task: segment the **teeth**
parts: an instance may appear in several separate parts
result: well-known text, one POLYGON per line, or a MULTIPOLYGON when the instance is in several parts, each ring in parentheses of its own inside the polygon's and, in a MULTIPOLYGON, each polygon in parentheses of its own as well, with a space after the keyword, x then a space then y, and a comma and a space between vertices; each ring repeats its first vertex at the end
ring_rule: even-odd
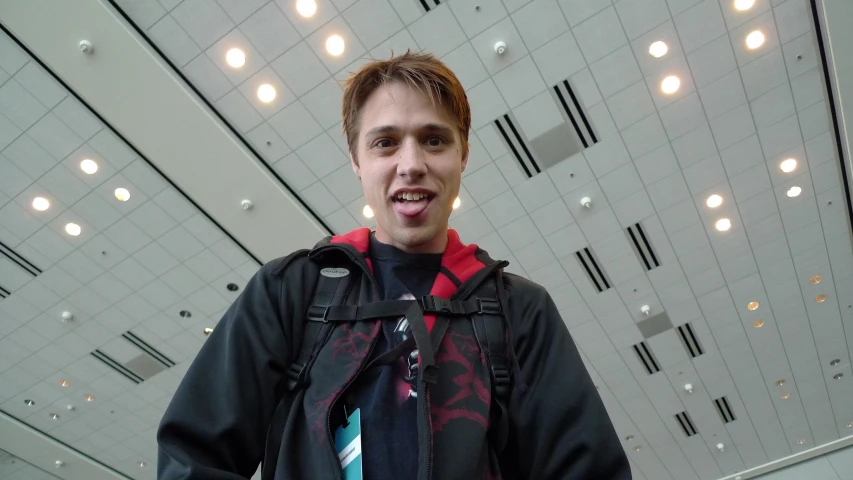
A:
POLYGON ((397 200, 416 201, 427 197, 428 195, 424 193, 414 193, 409 192, 398 194, 397 200))

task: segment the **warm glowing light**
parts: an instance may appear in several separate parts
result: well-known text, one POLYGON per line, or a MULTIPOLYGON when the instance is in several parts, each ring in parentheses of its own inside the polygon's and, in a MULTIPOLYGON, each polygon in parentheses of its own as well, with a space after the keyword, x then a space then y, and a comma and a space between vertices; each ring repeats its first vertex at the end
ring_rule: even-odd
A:
POLYGON ((98 166, 96 162, 90 159, 85 159, 80 162, 80 167, 83 172, 90 175, 96 173, 98 170, 98 166))
POLYGON ((754 328, 761 328, 763 325, 764 327, 764 320, 756 320, 753 324, 754 328))
POLYGON ((276 98, 276 92, 275 88, 271 85, 267 84, 263 84, 258 88, 257 93, 259 100, 265 103, 268 103, 272 101, 276 98))
POLYGON ((670 94, 674 93, 679 89, 680 85, 680 79, 675 76, 668 76, 663 80, 661 84, 661 88, 662 92, 666 94, 670 94))
POLYGON ((759 308, 760 303, 756 301, 752 301, 748 303, 747 308, 748 310, 753 311, 759 308))
POLYGON ((722 218, 716 222, 715 226, 718 231, 726 231, 730 229, 731 225, 731 221, 727 218, 722 218))
POLYGON ((668 47, 666 43, 662 41, 656 41, 650 45, 649 50, 649 54, 655 58, 659 58, 665 55, 668 51, 668 47))
POLYGON ((120 201, 125 202, 129 200, 130 198, 130 193, 127 189, 123 188, 117 188, 114 193, 115 197, 120 201))
POLYGON ((64 379, 60 379, 58 382, 61 387, 65 388, 70 386, 70 382, 69 381, 64 379))
POLYGON ((735 0, 734 3, 734 8, 737 10, 742 11, 750 9, 754 4, 755 0, 735 0))
POLYGON ((297 0, 296 4, 296 8, 299 14, 306 18, 313 16, 316 12, 317 6, 314 0, 297 0))
POLYGON ((717 194, 713 194, 708 197, 706 201, 706 205, 710 208, 716 208, 720 206, 723 202, 723 197, 717 194))
POLYGON ((95 400, 95 396, 91 394, 85 394, 84 396, 84 400, 87 402, 94 402, 95 400))
POLYGON ((461 205, 461 200, 458 196, 454 201, 452 205, 453 210, 454 209, 458 209, 461 205))
POLYGON ((787 196, 791 198, 793 198, 799 196, 802 191, 802 188, 798 186, 792 186, 787 192, 787 196))
POLYGON ((824 294, 821 294, 815 297, 815 301, 816 303, 820 303, 824 302, 827 298, 828 297, 824 294))
POLYGON ((369 205, 365 205, 362 212, 365 217, 368 218, 372 218, 374 217, 374 213, 369 205))
POLYGON ((226 61, 228 65, 234 68, 238 68, 242 67, 245 63, 245 53, 241 49, 237 48, 231 48, 226 54, 226 61))
POLYGON ((780 394, 780 398, 784 400, 784 399, 788 399, 790 397, 790 393, 786 393, 788 392, 780 394))
POLYGON ((811 277, 809 281, 810 284, 814 285, 819 284, 822 280, 822 276, 818 275, 814 275, 816 276, 811 277))
POLYGON ((69 235, 74 236, 79 236, 82 230, 81 227, 77 224, 73 223, 69 223, 65 226, 65 230, 69 235))
POLYGON ((342 37, 338 35, 332 35, 327 39, 326 44, 326 48, 329 54, 335 56, 339 56, 344 52, 345 48, 345 43, 342 37))
POLYGON ((793 158, 789 158, 780 163, 780 168, 784 173, 789 173, 795 170, 797 165, 797 161, 793 158))
POLYGON ((50 206, 50 202, 46 198, 40 197, 36 197, 32 203, 33 208, 38 211, 43 211, 47 210, 50 206))
POLYGON ((746 44, 749 49, 755 49, 764 44, 765 38, 764 34, 757 30, 750 33, 746 38, 746 44))

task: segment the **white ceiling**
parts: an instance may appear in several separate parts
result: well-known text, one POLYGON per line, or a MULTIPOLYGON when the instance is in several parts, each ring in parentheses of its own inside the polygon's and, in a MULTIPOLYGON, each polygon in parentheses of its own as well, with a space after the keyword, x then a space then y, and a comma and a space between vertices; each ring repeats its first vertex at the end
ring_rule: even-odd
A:
POLYGON ((59 478, 26 462, 19 458, 5 451, 0 450, 0 479, 5 480, 57 480, 59 478))
MULTIPOLYGON (((808 0, 757 0, 748 12, 735 12, 731 0, 525 0, 441 2, 427 14, 419 0, 322 0, 313 19, 299 17, 293 1, 121 0, 116 4, 140 31, 103 28, 93 17, 56 17, 53 28, 82 35, 95 39, 96 52, 90 64, 64 39, 26 35, 24 1, 0 14, 3 23, 122 136, 117 135, 8 36, 0 35, 0 241, 40 269, 35 276, 0 256, 0 285, 12 294, 0 302, 0 409, 133 478, 152 478, 155 452, 155 426, 179 380, 205 338, 201 329, 213 325, 236 294, 224 288, 230 281, 241 287, 259 265, 241 245, 264 262, 320 235, 321 228, 306 215, 301 228, 244 215, 237 204, 251 189, 220 187, 229 178, 271 193, 254 198, 260 216, 297 208, 283 182, 335 233, 371 223, 361 215, 364 200, 349 167, 340 130, 341 79, 367 59, 413 48, 439 54, 460 77, 474 109, 470 165, 463 179, 462 204, 450 221, 464 238, 511 262, 509 269, 549 288, 622 437, 637 479, 717 479, 853 435, 853 374, 850 364, 853 341, 853 263, 846 201, 808 0), (507 113, 531 146, 567 122, 550 90, 567 79, 599 142, 528 179, 493 122, 507 113), (122 352, 115 340, 129 329, 178 364, 137 386, 88 354, 95 348, 122 352), (178 108, 182 94, 143 104, 141 99, 183 85, 169 65, 159 68, 173 83, 134 82, 143 72, 118 69, 118 53, 152 48, 146 37, 204 99, 178 108), (673 328, 645 340, 662 371, 649 375, 632 347, 643 340, 641 305, 666 313, 675 327, 689 322, 704 352, 692 360, 673 328), (647 272, 624 229, 639 222, 661 265, 647 272), (574 254, 589 247, 612 287, 599 294, 574 254), (224 62, 224 53, 235 46, 247 52, 246 66, 236 71, 224 62), (325 38, 341 34, 348 47, 339 58, 325 53, 325 38), (712 401, 725 396, 737 420, 724 425, 712 401), (276 86, 278 99, 265 105, 253 95, 262 82, 276 86), (212 138, 191 122, 202 111, 211 125, 228 125, 212 138), (763 30, 766 43, 755 51, 742 47, 747 32, 763 30), (673 95, 662 94, 658 84, 667 75, 678 75, 682 87, 673 95), (674 416, 686 410, 699 434, 687 438, 674 416), (645 53, 656 39, 668 43, 668 54, 657 60, 645 53), (87 156, 102 166, 96 175, 85 175, 76 165, 87 156), (37 194, 53 202, 48 212, 35 212, 29 204, 37 194), (99 83, 83 76, 113 71, 128 75, 99 83), (209 142, 229 140, 235 153, 219 156, 209 142), (111 193, 119 185, 132 191, 130 202, 118 203, 111 193), (85 234, 75 238, 62 231, 69 220, 81 225, 85 234), (780 171, 779 162, 791 156, 799 161, 792 174, 780 171), (704 201, 712 193, 723 196, 723 206, 710 210, 704 201), (722 217, 731 219, 731 230, 719 233, 713 226, 722 217), (64 310, 76 312, 71 324, 58 323, 64 310), (500 39, 509 47, 501 57, 492 48, 500 39), (269 235, 274 224, 296 235, 269 235), (785 191, 796 184, 803 191, 790 199, 785 191), (83 393, 96 394, 92 405, 82 401, 83 393), (591 197, 591 209, 579 205, 582 197, 591 197)), ((100 14, 121 25, 121 14, 105 3, 100 14)), ((133 52, 122 66, 127 69, 146 63, 133 52)))

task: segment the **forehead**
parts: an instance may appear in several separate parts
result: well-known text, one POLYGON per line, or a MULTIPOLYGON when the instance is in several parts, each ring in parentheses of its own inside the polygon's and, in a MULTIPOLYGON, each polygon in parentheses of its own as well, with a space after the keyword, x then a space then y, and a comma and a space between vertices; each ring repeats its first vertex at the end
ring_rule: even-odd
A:
POLYGON ((380 86, 374 90, 363 105, 360 117, 362 135, 376 126, 393 126, 399 128, 414 128, 423 124, 445 124, 449 127, 455 123, 449 111, 439 100, 437 96, 435 105, 424 90, 398 81, 393 81, 380 86))

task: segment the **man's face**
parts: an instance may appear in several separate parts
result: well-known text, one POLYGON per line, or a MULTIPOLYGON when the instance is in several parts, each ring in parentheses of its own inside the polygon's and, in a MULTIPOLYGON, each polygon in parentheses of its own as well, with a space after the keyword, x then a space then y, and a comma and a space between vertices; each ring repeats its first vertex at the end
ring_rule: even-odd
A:
POLYGON ((373 211, 377 222, 376 236, 378 240, 409 252, 442 252, 446 245, 446 230, 453 203, 459 192, 462 173, 467 164, 468 156, 462 145, 456 122, 444 106, 432 104, 428 96, 415 88, 401 82, 392 82, 376 89, 364 104, 361 113, 356 156, 353 160, 353 169, 360 178, 367 203, 373 211))

